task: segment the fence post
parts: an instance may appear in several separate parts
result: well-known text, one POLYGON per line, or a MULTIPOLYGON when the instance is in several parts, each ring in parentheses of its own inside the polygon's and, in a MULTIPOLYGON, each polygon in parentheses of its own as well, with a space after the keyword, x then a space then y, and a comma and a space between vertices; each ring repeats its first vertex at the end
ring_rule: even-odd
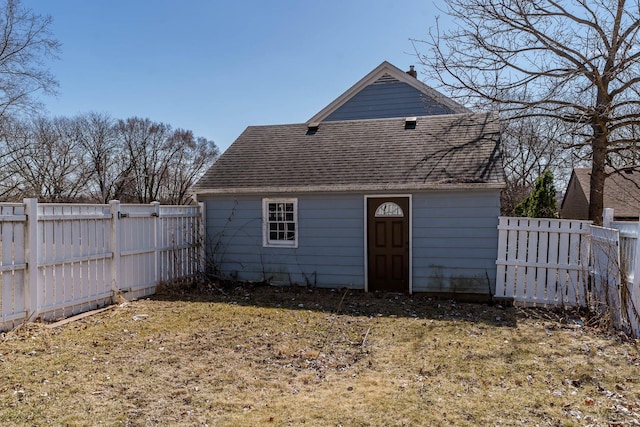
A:
POLYGON ((614 219, 614 209, 612 208, 604 208, 603 211, 603 227, 608 228, 612 228, 612 224, 614 219))
MULTIPOLYGON (((633 263, 633 289, 635 293, 640 292, 640 217, 639 221, 636 225, 636 230, 635 249, 634 253, 636 258, 632 261, 633 263)), ((640 302, 640 298, 638 301, 640 302)))
POLYGON ((38 275, 39 277, 38 264, 38 219, 37 215, 38 207, 38 202, 36 198, 25 198, 23 201, 25 208, 26 219, 25 233, 26 231, 25 242, 25 257, 27 268, 25 275, 25 308, 27 321, 33 321, 39 313, 39 299, 40 293, 38 275))
POLYGON ((636 224, 637 228, 635 243, 635 259, 633 262, 633 277, 634 277, 630 292, 630 299, 628 308, 631 312, 629 317, 631 325, 631 329, 635 337, 640 337, 640 319, 635 316, 636 312, 640 312, 640 217, 639 222, 636 224))
POLYGON ((121 288, 121 247, 120 236, 121 232, 120 213, 120 200, 109 200, 110 210, 112 215, 110 243, 113 256, 111 265, 112 283, 111 289, 115 297, 121 288))
POLYGON ((199 256, 198 269, 197 273, 201 274, 205 272, 206 267, 206 246, 207 242, 206 235, 206 206, 204 202, 199 202, 200 216, 200 223, 198 229, 198 234, 200 242, 200 251, 199 256))
POLYGON ((153 235, 154 249, 154 260, 155 264, 154 273, 154 285, 157 286, 160 280, 159 280, 161 276, 160 271, 161 264, 160 263, 160 251, 159 247, 160 241, 159 237, 160 231, 160 202, 154 200, 151 204, 153 208, 152 216, 154 220, 153 223, 153 229, 154 237, 153 235))

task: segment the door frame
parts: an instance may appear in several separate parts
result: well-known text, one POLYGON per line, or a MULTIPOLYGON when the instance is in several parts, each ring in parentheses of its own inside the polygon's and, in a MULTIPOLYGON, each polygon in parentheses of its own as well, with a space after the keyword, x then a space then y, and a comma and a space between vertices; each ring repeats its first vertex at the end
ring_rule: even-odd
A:
POLYGON ((397 194, 377 194, 365 195, 363 200, 364 204, 364 218, 363 222, 364 226, 364 248, 363 252, 364 256, 364 284, 365 292, 369 292, 368 273, 368 231, 367 205, 369 199, 388 198, 407 198, 409 208, 407 213, 409 222, 408 225, 408 237, 409 249, 408 253, 409 259, 409 294, 413 294, 413 242, 412 235, 413 223, 412 194, 397 194))

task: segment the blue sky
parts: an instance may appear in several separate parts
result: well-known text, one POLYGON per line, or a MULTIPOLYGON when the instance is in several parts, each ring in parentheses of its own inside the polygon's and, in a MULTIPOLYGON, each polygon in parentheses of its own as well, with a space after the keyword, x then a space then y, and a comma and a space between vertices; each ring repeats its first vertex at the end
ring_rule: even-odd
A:
POLYGON ((385 59, 404 70, 417 62, 410 38, 425 38, 440 13, 432 1, 327 0, 323 1, 289 0, 256 1, 218 0, 22 0, 24 6, 40 14, 51 15, 54 21, 52 29, 62 46, 59 60, 51 63, 50 68, 60 83, 59 96, 42 98, 50 115, 70 116, 91 111, 106 113, 117 119, 138 116, 170 124, 175 128, 191 129, 197 135, 213 140, 222 150, 226 149, 248 125, 303 123, 385 59))

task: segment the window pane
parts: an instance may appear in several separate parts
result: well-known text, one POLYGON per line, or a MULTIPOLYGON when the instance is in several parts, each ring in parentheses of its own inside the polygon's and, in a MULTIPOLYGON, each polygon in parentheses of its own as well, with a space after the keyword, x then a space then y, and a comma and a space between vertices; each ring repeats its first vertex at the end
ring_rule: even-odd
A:
POLYGON ((296 241, 296 230, 295 203, 282 201, 280 202, 270 202, 266 203, 265 217, 266 225, 267 241, 275 243, 281 242, 286 243, 285 246, 292 246, 292 243, 296 241))

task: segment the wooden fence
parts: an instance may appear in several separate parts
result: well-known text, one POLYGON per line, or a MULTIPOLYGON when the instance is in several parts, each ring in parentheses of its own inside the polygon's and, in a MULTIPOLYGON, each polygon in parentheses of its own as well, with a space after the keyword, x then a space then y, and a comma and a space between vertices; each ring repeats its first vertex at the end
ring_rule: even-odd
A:
POLYGON ((640 336, 640 275, 637 271, 640 267, 640 222, 612 222, 613 210, 605 209, 605 227, 595 227, 588 221, 500 217, 499 222, 499 237, 495 296, 530 305, 555 306, 589 306, 610 314, 615 326, 640 336))
POLYGON ((51 320, 75 314, 111 303, 119 293, 126 298, 137 298, 154 293, 158 283, 193 276, 202 269, 203 255, 203 206, 162 206, 156 202, 149 205, 129 205, 113 201, 107 205, 69 204, 39 204, 36 199, 26 199, 22 204, 0 203, 0 330, 6 330, 24 321, 38 319, 51 320))

